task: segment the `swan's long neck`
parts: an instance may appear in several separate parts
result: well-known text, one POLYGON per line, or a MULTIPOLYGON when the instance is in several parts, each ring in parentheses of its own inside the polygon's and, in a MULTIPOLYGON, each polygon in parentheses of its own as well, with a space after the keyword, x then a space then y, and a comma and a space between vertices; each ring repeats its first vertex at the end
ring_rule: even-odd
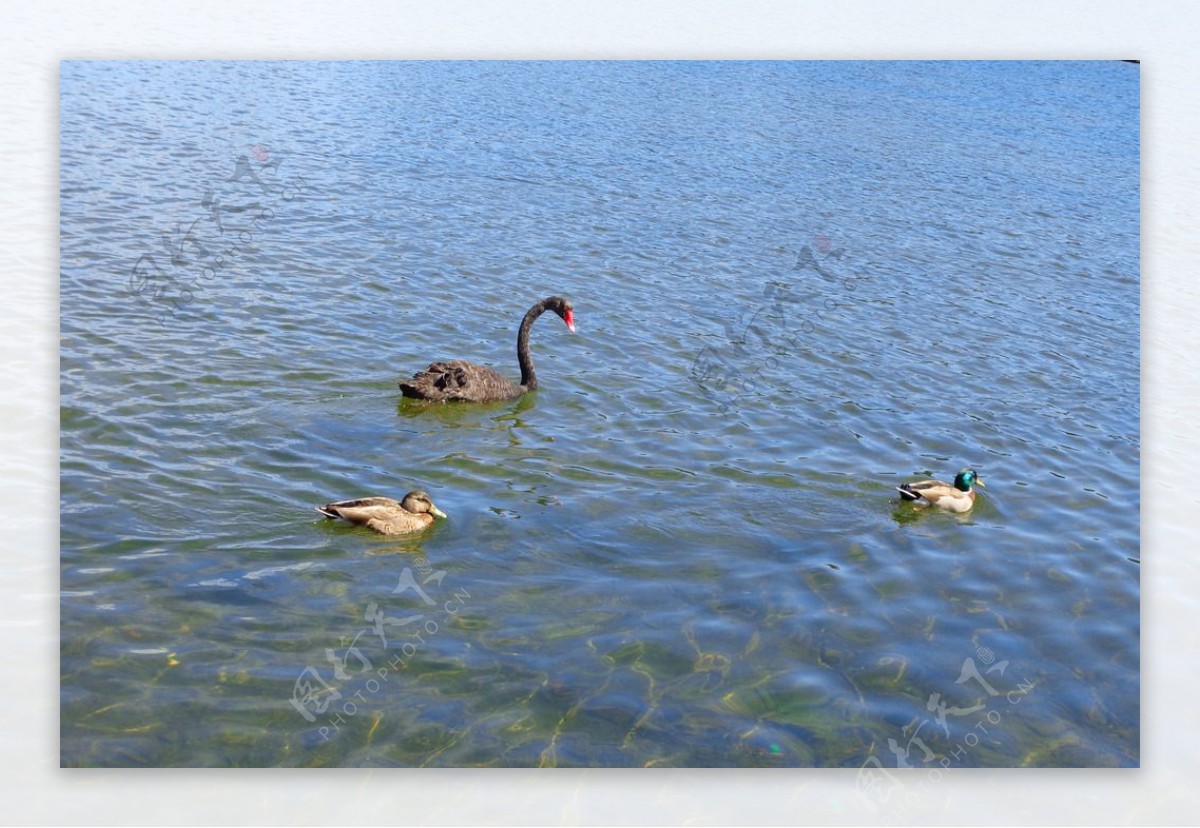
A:
POLYGON ((521 371, 521 377, 520 384, 528 390, 535 390, 538 385, 533 363, 529 348, 529 340, 531 328, 536 320, 546 309, 545 301, 541 301, 531 307, 524 317, 519 329, 517 344, 518 361, 521 371))

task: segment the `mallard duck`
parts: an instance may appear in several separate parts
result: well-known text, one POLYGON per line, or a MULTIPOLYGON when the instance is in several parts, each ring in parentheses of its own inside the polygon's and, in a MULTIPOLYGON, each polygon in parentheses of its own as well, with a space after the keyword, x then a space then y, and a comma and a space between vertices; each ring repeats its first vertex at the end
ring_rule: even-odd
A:
POLYGON ((387 535, 405 534, 421 530, 433 523, 435 517, 446 519, 446 515, 433 504, 428 494, 422 491, 410 491, 400 502, 386 497, 369 497, 326 504, 314 508, 329 519, 339 518, 354 524, 364 526, 376 532, 387 535))
POLYGON ((973 507, 976 495, 973 486, 985 487, 984 482, 972 468, 964 468, 956 476, 952 485, 936 480, 928 480, 904 484, 897 488, 903 501, 913 502, 915 505, 930 506, 957 513, 969 511, 973 507))

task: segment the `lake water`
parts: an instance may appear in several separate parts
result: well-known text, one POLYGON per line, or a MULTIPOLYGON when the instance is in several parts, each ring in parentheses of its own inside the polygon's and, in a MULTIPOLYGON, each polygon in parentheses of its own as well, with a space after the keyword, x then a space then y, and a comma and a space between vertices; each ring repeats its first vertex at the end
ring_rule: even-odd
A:
POLYGON ((858 795, 892 808, 896 767, 1137 766, 1139 757, 1139 67, 1122 62, 1004 63, 92 63, 64 62, 61 77, 61 760, 67 766, 822 766, 860 768, 858 795), (432 407, 401 398, 395 382, 439 358, 471 358, 516 378, 515 328, 531 303, 557 292, 574 300, 578 334, 548 314, 532 330, 541 390, 512 403, 432 407), (424 488, 450 517, 418 537, 388 538, 319 518, 313 505, 369 494, 396 495, 424 488), (968 464, 988 483, 968 516, 926 514, 897 506, 894 485, 921 477, 949 478, 968 464))

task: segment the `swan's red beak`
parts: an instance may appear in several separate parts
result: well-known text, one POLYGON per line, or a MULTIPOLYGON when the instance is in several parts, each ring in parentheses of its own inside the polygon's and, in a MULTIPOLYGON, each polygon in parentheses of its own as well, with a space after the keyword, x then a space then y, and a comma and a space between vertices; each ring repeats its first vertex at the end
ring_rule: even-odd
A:
POLYGON ((574 334, 576 330, 574 322, 573 310, 568 308, 565 312, 563 318, 570 332, 574 334))

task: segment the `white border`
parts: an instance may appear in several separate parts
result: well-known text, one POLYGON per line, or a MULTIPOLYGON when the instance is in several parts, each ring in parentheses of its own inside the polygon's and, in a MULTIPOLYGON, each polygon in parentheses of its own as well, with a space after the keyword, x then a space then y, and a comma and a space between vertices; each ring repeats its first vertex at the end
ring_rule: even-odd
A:
POLYGON ((0 640, 6 663, 0 674, 0 761, 5 823, 48 824, 877 824, 853 791, 854 771, 571 771, 233 772, 59 770, 58 765, 57 453, 58 401, 57 156, 58 60, 72 58, 290 57, 817 58, 1141 58, 1143 137, 1143 630, 1143 771, 985 771, 950 773, 921 803, 914 824, 1187 823, 1199 812, 1188 728, 1197 719, 1189 691, 1197 651, 1196 548, 1188 528, 1199 510, 1189 471, 1197 466, 1197 243, 1197 51, 1198 7, 1162 0, 1015 2, 714 0, 572 0, 282 3, 221 0, 176 6, 122 0, 102 3, 6 3, 0 4, 4 48, 0 66, 0 383, 0 640))

